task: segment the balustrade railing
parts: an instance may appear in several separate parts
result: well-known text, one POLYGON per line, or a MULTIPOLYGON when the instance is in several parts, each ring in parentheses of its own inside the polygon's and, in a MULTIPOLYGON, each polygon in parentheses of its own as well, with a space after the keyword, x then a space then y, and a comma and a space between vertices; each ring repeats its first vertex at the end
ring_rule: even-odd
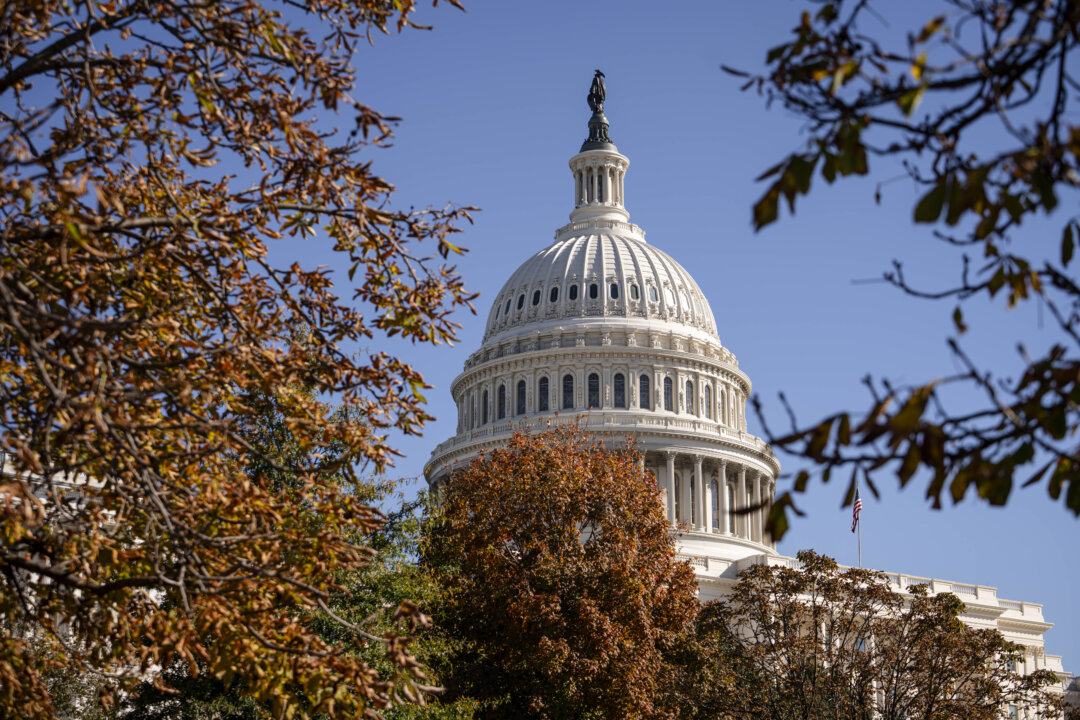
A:
POLYGON ((439 455, 456 447, 487 438, 510 433, 517 429, 542 428, 549 426, 567 425, 576 421, 584 430, 623 427, 636 429, 683 430, 730 440, 761 450, 767 449, 767 443, 753 435, 708 420, 696 419, 667 415, 652 416, 639 413, 583 413, 579 414, 528 416, 522 419, 500 421, 460 433, 435 447, 433 455, 439 455))

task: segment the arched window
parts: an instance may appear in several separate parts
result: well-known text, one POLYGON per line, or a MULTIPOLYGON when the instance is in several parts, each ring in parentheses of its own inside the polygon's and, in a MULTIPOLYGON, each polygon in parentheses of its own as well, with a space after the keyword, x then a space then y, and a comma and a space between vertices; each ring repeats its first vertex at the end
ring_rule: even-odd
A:
POLYGON ((711 420, 713 415, 712 402, 712 394, 711 385, 706 384, 704 392, 704 413, 706 418, 711 420))
POLYGON ((641 409, 647 410, 651 408, 650 381, 648 375, 642 374, 639 378, 639 405, 641 409))
POLYGON ((600 388, 599 375, 595 373, 591 373, 588 377, 587 381, 588 397, 587 407, 591 408, 600 408, 600 388))
POLYGON ((500 308, 496 303, 495 310, 494 319, 498 319, 500 312, 500 308))
POLYGON ((682 505, 682 497, 681 476, 675 472, 673 486, 674 496, 675 521, 679 522, 683 520, 682 505))
POLYGON ((485 389, 482 396, 482 423, 487 424, 489 420, 489 395, 487 390, 485 389))
POLYGON ((559 289, 557 285, 551 288, 549 296, 549 302, 553 303, 558 300, 559 289))
POLYGON ((572 375, 568 374, 563 377, 562 390, 562 409, 573 409, 574 405, 574 379, 572 375))
MULTIPOLYGON (((658 296, 657 287, 653 286, 648 287, 649 299, 652 302, 658 302, 658 296)), ((509 307, 509 300, 508 302, 508 309, 509 307)))
POLYGON ((497 418, 501 420, 505 418, 506 412, 506 390, 505 385, 500 385, 497 394, 497 418))
POLYGON ((695 405, 694 386, 692 381, 688 380, 687 379, 685 387, 685 408, 687 413, 691 414, 695 414, 695 405))
POLYGON ((666 304, 670 307, 674 308, 676 304, 675 296, 674 293, 670 287, 669 287, 664 290, 666 304))
POLYGON ((665 377, 663 384, 664 410, 671 411, 673 408, 673 383, 670 377, 665 377))
POLYGON ((617 408, 626 408, 625 378, 622 373, 615 373, 613 380, 613 405, 617 408))
POLYGON ((526 411, 526 384, 525 380, 519 380, 517 385, 516 412, 517 415, 524 415, 526 411))
POLYGON ((539 304, 541 299, 541 290, 535 290, 532 297, 532 305, 535 306, 539 304))
POLYGON ((568 292, 568 296, 570 301, 576 301, 578 297, 578 287, 576 284, 570 286, 568 292))
POLYGON ((727 424, 727 396, 726 391, 722 390, 720 392, 720 409, 721 415, 720 419, 723 424, 727 424))
POLYGON ((632 300, 639 300, 640 296, 639 289, 636 284, 631 284, 629 287, 629 295, 632 300))
POLYGON ((547 412, 549 409, 549 382, 547 377, 542 377, 539 379, 538 390, 538 412, 547 412))
POLYGON ((508 297, 506 301, 503 313, 504 316, 508 314, 510 310, 511 302, 511 298, 508 297))
POLYGON ((525 297, 524 293, 520 294, 518 299, 516 305, 517 310, 521 310, 523 307, 525 297))
POLYGON ((591 283, 589 287, 589 299, 598 299, 598 283, 591 283))
POLYGON ((619 295, 619 287, 617 283, 610 283, 610 297, 613 299, 618 299, 619 295))

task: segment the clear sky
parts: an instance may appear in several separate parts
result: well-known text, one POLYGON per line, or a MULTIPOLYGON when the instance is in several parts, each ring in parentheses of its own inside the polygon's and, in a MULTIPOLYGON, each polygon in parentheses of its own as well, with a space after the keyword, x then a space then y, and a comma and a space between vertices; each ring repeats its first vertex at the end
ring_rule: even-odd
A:
MULTIPOLYGON (((805 141, 798 119, 739 86, 719 65, 759 69, 767 49, 785 40, 804 6, 794 2, 519 2, 467 0, 467 13, 441 6, 417 16, 435 29, 376 39, 355 58, 361 77, 356 97, 385 113, 403 117, 393 148, 371 152, 376 171, 397 186, 399 205, 470 204, 483 209, 458 241, 471 250, 459 266, 471 289, 480 292, 476 316, 461 313, 461 343, 436 349, 391 345, 375 348, 405 354, 436 388, 427 392, 434 421, 420 438, 401 438, 397 476, 418 476, 433 447, 456 430, 449 384, 479 344, 492 299, 515 268, 548 243, 571 209, 572 183, 567 163, 586 135, 586 93, 595 67, 606 72, 611 138, 631 161, 625 188, 630 220, 645 228, 648 240, 688 268, 711 303, 723 344, 735 353, 776 426, 784 421, 775 395, 782 390, 807 422, 839 409, 865 409, 868 399, 859 381, 868 372, 904 383, 931 379, 956 371, 946 346, 952 307, 911 299, 882 284, 852 282, 880 276, 894 257, 904 259, 911 279, 933 288, 955 278, 960 260, 909 219, 918 190, 896 164, 871 160, 872 180, 820 187, 796 212, 756 235, 750 225, 750 207, 762 190, 753 178, 805 141), (892 179, 879 205, 874 203, 875 182, 892 179)), ((1015 492, 1006 510, 971 501, 931 511, 918 482, 902 493, 884 476, 880 501, 864 492, 863 556, 866 566, 997 587, 1002 598, 1043 603, 1046 620, 1057 624, 1046 636, 1048 652, 1063 655, 1066 669, 1080 673, 1080 522, 1046 495, 1045 486, 1015 492)), ((1008 375, 1020 367, 1014 347, 1018 338, 1036 347, 1057 339, 1049 323, 1040 329, 1037 308, 973 307, 963 345, 978 359, 1008 375)), ((841 509, 844 483, 814 485, 801 504, 809 516, 798 520, 778 549, 787 555, 809 547, 849 564, 858 562, 849 509, 841 509)), ((934 15, 934 4, 880 2, 884 32, 900 31, 934 15)), ((1031 247, 1046 240, 1034 223, 1017 238, 1031 247)), ((309 262, 323 256, 315 245, 300 252, 309 262)), ((799 465, 781 457, 786 473, 799 465)))

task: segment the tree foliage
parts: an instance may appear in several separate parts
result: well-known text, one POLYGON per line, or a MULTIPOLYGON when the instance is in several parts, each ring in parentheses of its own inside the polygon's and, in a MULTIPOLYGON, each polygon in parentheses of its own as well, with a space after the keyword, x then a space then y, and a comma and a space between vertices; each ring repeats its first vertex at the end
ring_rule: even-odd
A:
MULTIPOLYGON (((421 376, 402 359, 380 352, 363 357, 352 354, 360 344, 389 335, 431 344, 454 338, 449 312, 471 300, 446 257, 460 250, 448 241, 469 209, 397 211, 390 204, 393 185, 374 174, 366 151, 388 141, 392 122, 351 95, 358 79, 351 57, 372 34, 410 27, 411 0, 189 3, 152 0, 59 3, 48 0, 0 6, 0 438, 9 460, 0 493, 0 612, 7 621, 0 643, 0 709, 26 717, 50 717, 49 673, 96 673, 105 680, 105 698, 157 667, 202 667, 227 685, 242 676, 254 697, 285 717, 317 711, 348 715, 369 714, 417 694, 418 665, 405 640, 375 636, 346 621, 349 632, 328 641, 307 622, 341 590, 340 578, 367 566, 372 553, 361 541, 382 519, 355 491, 357 473, 382 469, 392 458, 387 429, 417 432, 425 423, 421 376), (270 396, 296 450, 286 458, 260 447, 251 435, 270 396), (347 266, 352 293, 339 294, 328 272, 287 259, 318 242, 347 266), (379 675, 355 650, 378 643, 394 670, 379 675)), ((401 607, 402 623, 419 621, 413 605, 401 607)))
POLYGON ((1010 703, 1025 708, 1029 718, 1058 718, 1063 711, 1062 695, 1049 689, 1059 681, 1051 671, 1038 670, 1026 675, 1009 668, 1022 659, 1022 648, 1007 641, 994 629, 971 629, 960 620, 964 604, 953 594, 930 595, 925 586, 912 586, 899 593, 876 570, 840 569, 832 559, 801 551, 798 568, 757 565, 743 572, 730 597, 707 604, 698 619, 697 636, 705 667, 722 676, 720 683, 701 683, 697 705, 705 717, 783 720, 808 718, 908 720, 998 720, 1010 703))
POLYGON ((612 450, 585 436, 575 427, 565 427, 533 435, 516 433, 507 447, 483 454, 441 486, 441 511, 426 540, 425 560, 436 568, 443 595, 437 622, 467 642, 449 684, 485 703, 480 717, 535 718, 673 718, 671 696, 675 672, 665 658, 677 649, 697 610, 695 579, 689 565, 676 561, 674 542, 660 508, 655 479, 641 468, 640 455, 630 447, 612 450))
MULTIPOLYGON (((1080 515, 1080 468, 1075 433, 1080 423, 1080 290, 1072 266, 1080 225, 1073 211, 1080 167, 1080 126, 1075 121, 1080 87, 1075 71, 1080 35, 1080 6, 1070 0, 1021 0, 1014 2, 942 1, 942 12, 904 34, 888 27, 870 1, 826 0, 803 13, 791 39, 767 51, 766 71, 745 83, 807 120, 810 137, 806 148, 792 153, 760 177, 768 186, 752 213, 757 229, 777 220, 783 200, 793 212, 797 199, 810 191, 815 175, 826 181, 869 174, 871 162, 900 162, 923 190, 913 209, 914 222, 935 226, 935 235, 960 253, 957 283, 927 290, 910 283, 900 261, 883 277, 911 295, 955 302, 953 318, 958 336, 965 331, 964 302, 979 297, 998 300, 1010 308, 1033 299, 1047 309, 1059 332, 1053 346, 1033 357, 1020 346, 1021 369, 1016 380, 1000 380, 964 351, 957 337, 948 341, 962 371, 926 384, 899 387, 867 379, 873 402, 864 417, 842 412, 810 425, 793 424, 789 433, 768 433, 773 443, 814 462, 823 480, 841 466, 852 470, 849 504, 858 475, 874 489, 873 478, 890 471, 904 487, 921 469, 929 480, 925 494, 939 508, 943 495, 959 503, 972 489, 989 504, 1005 505, 1017 479, 1027 484, 1044 483, 1050 496, 1080 515), (1047 256, 1019 231, 1022 222, 1043 215, 1056 225, 1061 239, 1047 256), (948 388, 971 388, 980 400, 970 407, 950 402, 948 388)), ((777 500, 771 520, 779 538, 794 498, 787 492, 777 500)), ((796 479, 796 490, 806 488, 809 472, 796 479)))

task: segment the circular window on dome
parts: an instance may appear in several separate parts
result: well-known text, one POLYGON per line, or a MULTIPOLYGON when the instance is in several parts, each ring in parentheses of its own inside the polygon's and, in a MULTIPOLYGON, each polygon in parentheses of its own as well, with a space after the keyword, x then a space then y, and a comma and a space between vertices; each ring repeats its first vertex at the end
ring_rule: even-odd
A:
POLYGON ((519 297, 517 301, 516 306, 517 310, 521 310, 523 307, 525 296, 523 292, 519 297))
POLYGON ((555 286, 551 288, 549 298, 549 302, 553 303, 558 300, 559 288, 555 286))
POLYGON ((541 290, 535 290, 533 294, 532 301, 532 305, 535 306, 540 303, 541 295, 541 290))
POLYGON ((631 284, 629 287, 629 295, 632 300, 639 300, 639 290, 637 284, 631 284))
POLYGON ((619 299, 619 285, 616 283, 610 283, 610 297, 613 299, 619 299))
POLYGON ((578 285, 570 285, 568 292, 568 296, 570 301, 576 301, 578 298, 578 285))
MULTIPOLYGON (((659 299, 657 290, 655 286, 650 286, 648 289, 649 294, 649 298, 651 302, 658 302, 659 299)), ((509 306, 509 300, 508 303, 509 306)))

